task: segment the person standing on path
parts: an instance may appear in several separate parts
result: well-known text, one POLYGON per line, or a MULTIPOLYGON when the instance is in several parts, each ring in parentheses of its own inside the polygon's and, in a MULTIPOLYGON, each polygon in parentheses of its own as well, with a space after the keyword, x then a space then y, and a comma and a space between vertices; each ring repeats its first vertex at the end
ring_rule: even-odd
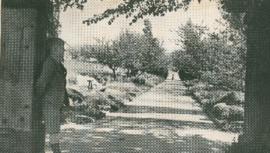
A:
POLYGON ((43 64, 43 68, 40 76, 37 81, 36 85, 37 93, 37 99, 41 100, 42 106, 42 110, 43 120, 45 124, 45 128, 46 132, 49 136, 49 140, 50 146, 53 152, 54 153, 61 153, 60 144, 59 146, 60 136, 60 126, 61 112, 60 110, 64 103, 66 94, 66 70, 62 63, 64 59, 64 41, 58 38, 51 38, 47 40, 48 56, 43 64))

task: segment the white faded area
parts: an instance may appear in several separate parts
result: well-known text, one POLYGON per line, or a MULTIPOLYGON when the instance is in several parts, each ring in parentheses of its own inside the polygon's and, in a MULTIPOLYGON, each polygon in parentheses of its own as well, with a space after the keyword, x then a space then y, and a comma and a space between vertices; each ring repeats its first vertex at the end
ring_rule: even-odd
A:
POLYGON ((173 114, 155 113, 109 113, 109 111, 106 115, 110 117, 115 117, 130 118, 147 119, 155 119, 162 120, 179 121, 197 122, 200 123, 213 123, 207 117, 203 115, 185 114, 173 114))
POLYGON ((110 132, 114 130, 114 128, 97 128, 96 127, 95 132, 110 132))
POLYGON ((192 136, 197 135, 195 136, 200 136, 208 140, 214 141, 218 141, 227 143, 231 143, 235 141, 236 142, 239 134, 235 133, 221 131, 217 130, 209 129, 191 128, 187 127, 184 129, 176 129, 175 132, 178 136, 192 136))
POLYGON ((163 94, 155 95, 152 93, 148 93, 144 95, 141 95, 143 96, 137 98, 133 103, 127 103, 127 105, 132 106, 142 106, 161 107, 178 109, 199 110, 201 110, 201 108, 197 105, 199 104, 194 103, 194 101, 191 97, 187 96, 177 96, 167 95, 163 94))
POLYGON ((91 130, 95 127, 94 126, 90 124, 88 125, 81 125, 74 123, 67 123, 61 126, 61 130, 67 130, 71 129, 76 130, 91 130))
POLYGON ((145 131, 143 130, 136 129, 134 130, 121 130, 120 132, 125 134, 134 135, 144 135, 145 131))

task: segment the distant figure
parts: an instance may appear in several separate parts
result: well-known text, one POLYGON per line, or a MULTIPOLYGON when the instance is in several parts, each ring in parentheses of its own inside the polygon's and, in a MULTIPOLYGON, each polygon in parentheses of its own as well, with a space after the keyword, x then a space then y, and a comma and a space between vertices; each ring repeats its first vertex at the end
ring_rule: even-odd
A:
POLYGON ((172 74, 172 80, 174 80, 174 74, 172 74))
POLYGON ((93 89, 93 85, 92 80, 87 80, 88 82, 88 90, 92 90, 93 89))
POLYGON ((66 70, 62 63, 64 59, 64 41, 58 38, 52 38, 47 41, 47 47, 49 54, 44 63, 43 64, 43 68, 40 77, 38 78, 36 86, 37 86, 37 98, 41 100, 42 104, 42 108, 43 120, 45 124, 46 133, 49 134, 49 142, 53 153, 61 153, 59 142, 60 138, 60 121, 61 115, 60 110, 66 98, 66 70))

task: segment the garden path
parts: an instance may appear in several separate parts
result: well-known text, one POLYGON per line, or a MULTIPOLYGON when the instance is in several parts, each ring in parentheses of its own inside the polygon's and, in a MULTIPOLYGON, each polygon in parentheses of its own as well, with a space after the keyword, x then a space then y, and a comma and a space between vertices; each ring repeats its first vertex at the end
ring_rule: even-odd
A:
MULTIPOLYGON (((126 103, 128 109, 123 112, 107 113, 105 118, 94 123, 85 125, 67 124, 62 126, 62 134, 61 147, 64 153, 204 153, 222 153, 226 147, 235 140, 237 140, 237 134, 221 131, 217 129, 212 121, 205 115, 200 107, 191 97, 186 95, 186 88, 176 72, 170 72, 167 80, 141 95, 131 102, 126 103), (175 78, 172 80, 172 75, 175 78)), ((45 152, 50 153, 50 151, 45 152)))

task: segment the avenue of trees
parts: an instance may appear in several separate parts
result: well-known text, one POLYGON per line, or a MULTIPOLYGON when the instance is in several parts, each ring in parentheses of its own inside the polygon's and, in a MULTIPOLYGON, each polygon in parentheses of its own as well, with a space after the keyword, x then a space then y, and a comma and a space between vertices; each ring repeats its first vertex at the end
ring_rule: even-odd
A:
MULTIPOLYGON (((224 12, 224 18, 229 21, 232 25, 238 25, 239 21, 244 21, 245 28, 241 28, 238 30, 244 30, 244 35, 246 36, 247 44, 247 59, 246 67, 247 67, 245 83, 246 83, 245 90, 245 117, 244 121, 245 123, 244 134, 239 139, 239 148, 235 152, 241 152, 251 153, 255 152, 262 153, 270 151, 270 138, 269 140, 270 131, 269 127, 270 123, 269 119, 270 97, 269 91, 270 89, 270 73, 269 69, 270 65, 270 55, 269 57, 270 49, 270 16, 269 12, 270 2, 269 0, 216 0, 220 5, 220 10, 224 12)), ((122 15, 132 19, 131 23, 136 22, 137 20, 149 15, 154 16, 164 16, 167 12, 176 11, 180 9, 188 9, 189 6, 192 0, 123 0, 116 8, 108 9, 102 13, 91 17, 85 20, 84 23, 88 25, 96 23, 106 18, 109 18, 109 25, 118 17, 122 15)), ((87 0, 57 0, 64 8, 75 7, 82 9, 87 0)), ((198 0, 199 3, 204 0, 198 0)))
POLYGON ((127 77, 138 77, 144 73, 148 73, 160 76, 165 78, 168 72, 167 71, 168 59, 166 55, 165 56, 165 51, 158 39, 154 38, 152 32, 152 28, 151 24, 149 20, 144 20, 143 34, 135 33, 127 30, 120 33, 119 37, 115 40, 106 41, 98 39, 96 45, 88 45, 84 46, 80 49, 79 54, 85 58, 96 58, 99 63, 106 65, 112 70, 114 79, 116 79, 116 73, 119 68, 125 69, 127 77))

